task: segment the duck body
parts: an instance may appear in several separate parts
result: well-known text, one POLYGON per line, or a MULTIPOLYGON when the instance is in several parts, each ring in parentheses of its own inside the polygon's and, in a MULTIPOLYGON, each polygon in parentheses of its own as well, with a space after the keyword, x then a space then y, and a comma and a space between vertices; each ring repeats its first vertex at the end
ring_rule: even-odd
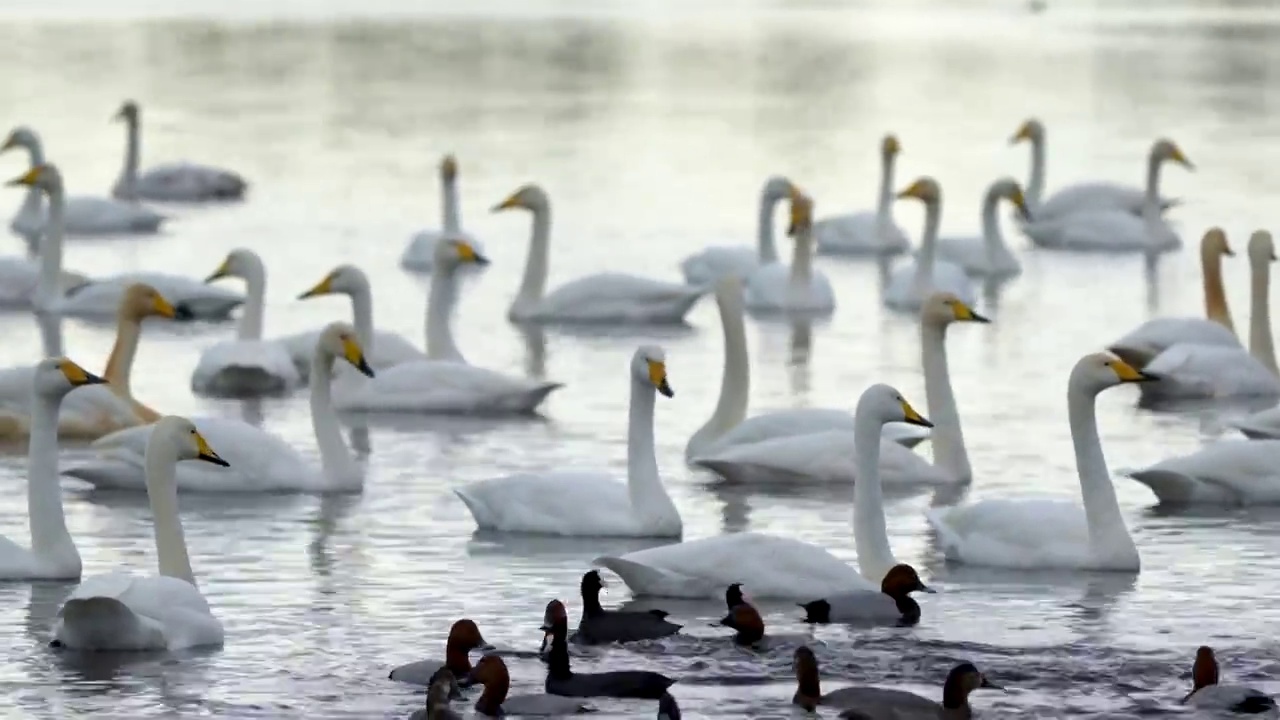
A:
MULTIPOLYGON (((854 442, 855 434, 849 430, 830 430, 797 435, 778 437, 754 443, 736 445, 716 454, 705 454, 690 463, 709 470, 731 482, 746 484, 795 483, 854 483, 857 476, 854 442)), ((880 444, 879 469, 884 487, 920 487, 953 485, 956 479, 897 441, 883 438, 880 444)))
POLYGON ((829 597, 800 604, 806 613, 805 622, 824 624, 829 623, 899 623, 903 618, 904 614, 897 601, 882 592, 869 590, 839 593, 829 597))
POLYGON ((620 611, 603 609, 598 596, 604 585, 598 571, 592 570, 584 573, 581 583, 581 593, 583 604, 583 613, 576 632, 570 641, 582 644, 600 644, 616 642, 628 642, 665 637, 677 633, 682 626, 666 621, 668 613, 662 610, 636 611, 620 611))
POLYGON ((548 694, 566 697, 601 697, 659 699, 675 681, 659 673, 648 671, 624 671, 597 673, 572 673, 566 677, 548 677, 545 682, 545 689, 548 694))

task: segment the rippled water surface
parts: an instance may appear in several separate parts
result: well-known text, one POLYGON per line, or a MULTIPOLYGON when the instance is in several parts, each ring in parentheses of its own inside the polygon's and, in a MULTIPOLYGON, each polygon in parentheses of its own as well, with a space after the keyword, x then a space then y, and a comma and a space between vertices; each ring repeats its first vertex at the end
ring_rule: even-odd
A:
MULTIPOLYGON (((997 175, 1025 175, 1027 151, 1006 141, 1025 116, 1041 116, 1049 131, 1049 188, 1090 176, 1140 182, 1148 143, 1159 134, 1175 138, 1200 169, 1167 172, 1167 193, 1187 199, 1175 214, 1192 247, 1207 224, 1223 224, 1241 246, 1248 230, 1268 224, 1280 195, 1273 89, 1280 15, 1259 4, 1065 3, 1036 14, 1017 3, 746 3, 480 3, 183 3, 19 0, 0 12, 1 122, 36 126, 75 192, 105 191, 118 170, 124 137, 108 118, 126 95, 144 103, 146 158, 216 162, 242 170, 254 182, 250 201, 230 208, 179 209, 166 236, 142 241, 77 242, 65 253, 68 267, 98 273, 148 267, 204 277, 233 246, 254 247, 269 267, 268 333, 310 329, 349 312, 343 299, 292 300, 339 262, 357 262, 373 278, 378 325, 421 339, 425 284, 396 265, 410 231, 438 221, 435 163, 447 151, 461 158, 464 225, 484 239, 495 264, 466 284, 454 331, 471 361, 513 373, 539 373, 567 384, 546 406, 546 421, 423 421, 371 426, 367 486, 361 497, 182 498, 183 520, 200 585, 227 629, 226 648, 179 657, 75 658, 46 648, 51 619, 69 586, 0 584, 0 617, 9 634, 0 663, 0 709, 12 717, 402 718, 422 702, 415 689, 384 680, 390 666, 440 651, 451 620, 470 615, 496 645, 534 650, 542 607, 552 595, 574 600, 579 575, 610 543, 473 537, 473 521, 449 489, 502 473, 577 465, 625 469, 627 358, 641 341, 665 345, 676 398, 658 403, 658 461, 692 538, 751 528, 803 538, 853 560, 849 488, 767 494, 719 489, 683 464, 683 444, 711 410, 720 384, 721 340, 713 302, 691 313, 692 330, 662 334, 520 333, 504 319, 526 252, 528 217, 486 210, 524 181, 542 182, 555 202, 552 282, 609 268, 677 279, 679 258, 712 242, 753 240, 757 191, 766 175, 785 172, 816 197, 819 214, 870 206, 875 195, 879 135, 896 131, 904 144, 899 179, 933 173, 945 187, 945 230, 977 230, 979 195, 997 175), (147 18, 159 12, 216 19, 147 18)), ((1262 512, 1172 515, 1154 510, 1147 489, 1120 477, 1119 498, 1144 560, 1139 577, 969 572, 943 565, 922 520, 928 496, 895 501, 887 509, 894 551, 938 586, 917 629, 812 631, 829 683, 890 682, 934 695, 948 666, 970 658, 1011 691, 973 698, 988 717, 1099 716, 1177 712, 1195 645, 1215 644, 1230 676, 1276 691, 1280 517, 1262 512)), ((1065 374, 1077 358, 1155 314, 1200 313, 1196 252, 1184 249, 1147 276, 1139 259, 1079 257, 1032 251, 1016 237, 1024 275, 982 303, 995 324, 952 331, 949 356, 976 477, 973 498, 1036 492, 1077 493, 1064 404, 1065 374)), ((753 409, 852 405, 867 383, 885 380, 924 404, 915 320, 883 310, 873 267, 821 258, 840 303, 833 320, 815 325, 807 353, 788 323, 749 322, 753 409)), ((693 635, 659 647, 611 650, 576 661, 582 667, 650 667, 681 677, 675 690, 688 717, 784 716, 790 711, 789 647, 762 657, 727 649, 718 603, 668 604, 693 635)), ((247 415, 311 453, 308 412, 302 395, 249 407, 194 398, 187 388, 200 349, 233 333, 231 326, 148 327, 134 376, 134 394, 167 413, 247 415)), ((155 563, 145 498, 88 493, 67 480, 69 522, 90 573, 155 563)), ((1134 409, 1135 392, 1121 388, 1099 400, 1103 441, 1113 470, 1189 450, 1224 431, 1220 413, 1158 415, 1134 409)), ((0 458, 0 529, 25 538, 25 460, 0 458)), ((4 364, 38 359, 41 336, 30 315, 0 316, 4 364)), ((93 368, 103 364, 114 331, 69 320, 64 329, 68 353, 93 368)), ((1246 263, 1235 259, 1225 270, 1237 316, 1247 308, 1246 263)), ((764 606, 776 632, 810 633, 787 603, 764 606)), ((541 665, 525 658, 510 662, 520 690, 538 685, 541 665)), ((652 703, 604 702, 608 715, 653 716, 652 703)), ((915 233, 920 211, 904 205, 898 218, 915 233)), ((17 154, 0 157, 6 179, 22 167, 17 154)), ((606 602, 628 599, 617 583, 606 602)))

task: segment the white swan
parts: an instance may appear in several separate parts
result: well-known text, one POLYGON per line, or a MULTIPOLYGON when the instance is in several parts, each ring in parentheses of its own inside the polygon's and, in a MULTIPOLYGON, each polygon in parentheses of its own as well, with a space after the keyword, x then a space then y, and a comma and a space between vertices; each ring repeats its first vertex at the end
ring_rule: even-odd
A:
MULTIPOLYGON (((298 296, 298 300, 336 294, 346 295, 350 298, 354 325, 370 367, 377 372, 402 362, 424 358, 425 354, 397 332, 374 329, 371 286, 366 274, 356 266, 345 264, 337 267, 310 289, 298 296)), ((311 356, 320 330, 314 330, 284 337, 279 340, 286 347, 303 377, 309 374, 311 356)))
POLYGON ((1068 414, 1084 508, 1072 500, 1046 499, 989 499, 967 505, 929 510, 927 518, 947 559, 967 564, 1022 569, 1064 569, 1138 572, 1140 565, 1139 554, 1124 522, 1108 472, 1098 436, 1095 402, 1099 392, 1123 383, 1140 383, 1153 379, 1149 375, 1106 353, 1085 355, 1072 369, 1067 390, 1068 414))
POLYGON ((1280 477, 1275 472, 1280 463, 1280 440, 1261 439, 1249 441, 1220 440, 1189 454, 1166 459, 1143 469, 1122 471, 1126 475, 1149 487, 1163 505, 1209 505, 1233 507, 1239 506, 1280 504, 1280 477))
MULTIPOLYGON (((1031 221, 1047 221, 1059 219, 1075 213, 1115 209, 1139 216, 1143 213, 1145 194, 1144 188, 1103 181, 1078 183, 1061 189, 1048 199, 1044 199, 1045 175, 1045 132, 1042 123, 1033 118, 1025 121, 1011 139, 1009 144, 1016 144, 1025 140, 1031 143, 1031 167, 1025 194, 1031 221)), ((1161 199, 1161 210, 1170 207, 1175 201, 1161 199)))
MULTIPOLYGON (((161 415, 135 399, 131 390, 131 373, 140 338, 142 320, 149 317, 172 318, 176 310, 153 288, 140 283, 128 288, 118 307, 116 338, 102 375, 108 384, 87 386, 73 390, 62 402, 58 418, 58 435, 63 438, 78 439, 94 439, 118 430, 156 421, 161 415)), ((31 431, 34 415, 31 388, 38 366, 22 365, 0 370, 0 438, 11 440, 25 438, 31 431)))
POLYGON ((429 272, 432 267, 436 244, 443 238, 451 238, 463 240, 483 254, 483 247, 473 235, 461 230, 459 193, 457 180, 458 164, 453 155, 445 155, 440 164, 442 223, 440 230, 431 229, 419 231, 413 235, 401 256, 400 263, 401 267, 407 270, 419 272, 429 272))
POLYGON ((597 557, 593 562, 618 574, 634 594, 694 598, 721 597, 729 583, 743 583, 757 597, 780 598, 808 601, 818 597, 857 590, 878 590, 884 574, 897 563, 888 543, 879 478, 881 426, 890 422, 906 422, 929 427, 929 421, 920 416, 894 388, 877 383, 862 393, 857 406, 856 454, 862 480, 855 484, 853 526, 860 573, 825 549, 801 541, 755 532, 734 533, 638 551, 618 557, 597 557))
POLYGON ((560 470, 519 474, 475 482, 455 491, 482 530, 566 536, 633 537, 680 537, 683 529, 681 517, 662 483, 655 456, 654 435, 655 391, 671 398, 674 393, 668 381, 664 350, 653 346, 641 346, 634 354, 629 365, 631 393, 628 427, 627 482, 619 483, 606 473, 560 470))
POLYGON ((146 449, 146 486, 152 511, 159 575, 140 577, 121 572, 91 577, 80 584, 60 609, 53 631, 54 645, 78 650, 105 651, 169 650, 222 644, 224 636, 222 624, 213 614, 196 585, 179 516, 174 472, 179 460, 200 460, 224 467, 228 464, 218 456, 188 419, 167 415, 156 422, 146 449))
POLYGON ((686 463, 698 456, 726 432, 741 424, 745 418, 749 401, 750 373, 746 342, 743 312, 743 285, 740 278, 730 275, 716 281, 714 293, 722 325, 724 349, 724 357, 721 386, 716 408, 708 419, 688 440, 685 450, 686 463))
POLYGON ((136 101, 126 100, 113 119, 123 119, 127 125, 127 139, 124 165, 112 191, 114 197, 124 200, 145 199, 163 201, 190 202, 236 200, 243 199, 248 184, 241 176, 231 170, 183 161, 156 165, 143 172, 139 171, 140 159, 140 110, 136 101))
POLYGON ((128 287, 139 282, 150 285, 175 304, 181 318, 223 319, 245 299, 241 296, 185 277, 149 272, 133 272, 92 280, 68 289, 62 269, 62 252, 65 233, 65 193, 61 174, 54 164, 47 163, 32 168, 22 176, 8 182, 10 186, 18 185, 37 188, 45 193, 49 200, 49 223, 41 242, 38 273, 34 285, 24 296, 24 302, 33 308, 68 316, 107 317, 114 313, 128 287))
MULTIPOLYGON (((931 464, 891 438, 881 437, 879 476, 882 485, 896 488, 929 485, 947 485, 970 481, 972 476, 948 371, 945 344, 946 329, 954 322, 990 322, 953 295, 938 292, 926 302, 921 314, 921 351, 930 416, 936 418, 932 433, 935 462, 931 464)), ((750 444, 738 445, 696 457, 690 464, 711 470, 727 480, 738 483, 821 482, 856 483, 861 468, 856 455, 856 431, 840 429, 778 437, 750 444)))
MULTIPOLYGON (((66 198, 65 215, 65 231, 69 236, 157 233, 166 216, 138 204, 119 201, 111 198, 88 196, 71 196, 66 198)), ((10 229, 27 240, 29 246, 35 250, 49 218, 40 191, 34 187, 29 189, 22 205, 10 224, 10 229)), ((2 146, 0 152, 20 147, 27 151, 31 168, 45 163, 43 148, 39 135, 31 128, 19 127, 12 130, 2 146)))
POLYGON ((904 230, 894 220, 893 213, 896 158, 902 149, 895 135, 887 134, 881 141, 881 174, 877 205, 875 211, 863 211, 820 219, 814 223, 813 231, 818 254, 861 256, 866 255, 889 256, 907 252, 910 248, 909 240, 904 230))
POLYGON ((776 262, 759 267, 746 279, 745 306, 752 311, 813 313, 829 313, 835 310, 835 298, 830 282, 825 275, 813 268, 812 212, 813 204, 811 199, 799 192, 794 192, 790 200, 790 221, 788 232, 794 242, 792 263, 789 267, 776 262))
POLYGON ((1270 232, 1260 230, 1253 233, 1247 247, 1251 273, 1251 306, 1249 351, 1238 345, 1216 344, 1198 344, 1193 341, 1178 343, 1167 348, 1142 368, 1160 377, 1160 381, 1142 386, 1142 403, 1190 399, 1215 399, 1280 396, 1280 370, 1278 370, 1270 322, 1269 297, 1270 265, 1277 258, 1270 232))
POLYGON ((919 251, 915 258, 893 268, 884 291, 884 303, 889 308, 917 313, 926 298, 936 291, 950 292, 970 306, 976 302, 973 287, 966 271, 960 265, 936 258, 938 232, 941 219, 941 188, 935 179, 926 176, 918 179, 909 187, 897 194, 897 198, 916 198, 925 204, 925 223, 919 251))
POLYGON ((711 246, 683 259, 680 265, 683 276, 688 284, 696 286, 708 286, 727 274, 745 279, 760 266, 777 263, 779 258, 774 237, 774 212, 777 204, 798 191, 786 177, 774 176, 768 178, 762 188, 759 200, 757 227, 757 247, 739 246, 711 246))
POLYGON ((1001 231, 997 208, 999 200, 1005 199, 1011 202, 1021 214, 1025 215, 1027 210, 1021 187, 1012 178, 1001 178, 992 183, 984 196, 981 209, 982 235, 977 237, 953 236, 939 238, 936 249, 936 258, 958 265, 971 275, 997 279, 1013 277, 1021 273, 1020 263, 1010 250, 1001 231))
POLYGON ((219 397, 252 397, 281 394, 301 384, 301 377, 286 346, 279 340, 263 340, 264 299, 266 284, 266 270, 260 258, 252 249, 241 248, 231 251, 221 265, 206 279, 206 283, 227 277, 238 277, 246 282, 247 299, 239 321, 236 339, 219 342, 203 350, 192 376, 191 389, 198 394, 219 397))
POLYGON ((1201 241, 1200 256, 1206 318, 1156 318, 1149 320, 1110 344, 1108 350, 1135 367, 1144 368, 1152 359, 1171 346, 1182 342, 1240 348, 1224 290, 1222 272, 1222 256, 1234 256, 1223 229, 1215 227, 1207 231, 1201 241))
POLYGON ((550 393, 564 385, 559 383, 515 377, 462 362, 448 325, 451 307, 457 295, 456 276, 461 265, 482 263, 484 259, 464 241, 447 239, 437 244, 427 311, 429 346, 453 349, 450 353, 441 352, 445 357, 456 356, 456 360, 419 359, 406 361, 387 368, 371 380, 351 377, 341 378, 335 389, 335 402, 343 410, 373 412, 399 412, 479 414, 527 414, 535 412, 550 393))
MULTIPOLYGON (((363 486, 363 475, 342 438, 340 425, 329 396, 333 362, 338 357, 366 374, 371 375, 352 326, 337 321, 324 328, 314 349, 310 385, 310 405, 312 426, 320 456, 320 468, 303 458, 293 447, 275 435, 238 419, 211 417, 194 419, 201 432, 216 441, 234 464, 229 468, 211 468, 181 464, 172 480, 183 493, 262 492, 359 492, 363 486)), ((67 469, 64 474, 84 480, 98 487, 137 490, 148 484, 148 442, 158 425, 127 429, 104 437, 92 444, 99 454, 95 459, 67 469)))
POLYGON ((549 238, 551 222, 550 201, 542 188, 534 183, 520 188, 494 208, 495 212, 516 208, 528 209, 533 216, 531 241, 521 285, 508 313, 508 319, 515 322, 636 323, 681 323, 688 312, 706 292, 704 288, 664 282, 622 273, 601 273, 580 278, 561 286, 550 293, 545 293, 549 260, 549 238))
POLYGON ((1161 168, 1164 162, 1172 161, 1194 171, 1194 167, 1172 140, 1160 139, 1154 142, 1148 158, 1146 192, 1141 214, 1137 216, 1128 210, 1112 208, 1073 213, 1050 219, 1039 220, 1024 225, 1023 231, 1034 244, 1047 248, 1086 251, 1117 252, 1129 251, 1166 252, 1181 248, 1181 239, 1161 216, 1161 207, 1158 193, 1161 168))
POLYGON ((59 407, 64 397, 77 387, 105 383, 104 379, 93 375, 66 358, 49 358, 37 364, 33 377, 31 434, 28 449, 28 518, 31 540, 30 550, 0 535, 0 580, 47 579, 79 579, 81 572, 81 559, 66 526, 58 474, 58 452, 57 429, 59 407))

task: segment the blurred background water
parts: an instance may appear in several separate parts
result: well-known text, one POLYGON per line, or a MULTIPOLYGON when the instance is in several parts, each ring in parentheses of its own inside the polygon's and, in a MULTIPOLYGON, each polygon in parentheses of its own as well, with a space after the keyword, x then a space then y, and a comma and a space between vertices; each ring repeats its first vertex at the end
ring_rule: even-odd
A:
MULTIPOLYGON (((712 409, 720 383, 721 341, 713 302, 699 304, 687 332, 523 335, 504 319, 527 250, 528 217, 487 211, 524 181, 541 182, 553 200, 552 283, 609 268, 678 280, 678 259, 710 243, 752 241, 757 193, 766 175, 784 172, 816 198, 818 216, 873 206, 878 178, 877 141, 889 130, 903 141, 899 183, 928 172, 944 186, 944 231, 977 231, 979 196, 1001 174, 1026 179, 1027 151, 1006 141, 1026 116, 1047 125, 1049 189, 1096 176, 1139 184, 1148 145, 1157 135, 1175 138, 1199 169, 1166 173, 1166 193, 1187 200, 1174 214, 1189 247, 1146 274, 1141 260, 1037 253, 1011 231, 1025 272, 981 306, 996 322, 952 331, 949 357, 976 477, 973 497, 1078 492, 1065 416, 1065 375, 1076 359, 1155 314, 1201 314, 1195 243, 1207 225, 1222 224, 1241 247, 1247 231, 1267 225, 1280 192, 1273 86, 1280 63, 1280 12, 1261 2, 1051 2, 1042 13, 1016 2, 675 2, 319 0, 10 0, 0 5, 0 117, 37 128, 73 192, 105 192, 121 165, 123 129, 107 120, 125 96, 143 102, 146 160, 186 158, 237 168, 254 183, 246 204, 178 211, 166 234, 147 240, 72 243, 65 265, 96 273, 148 268, 205 277, 234 246, 254 247, 268 265, 268 335, 312 328, 349 313, 343 299, 291 300, 342 261, 359 264, 373 281, 377 325, 420 339, 425 285, 396 266, 411 231, 438 223, 436 164, 446 151, 460 158, 464 226, 484 239, 494 265, 465 285, 454 331, 472 362, 514 373, 541 374, 569 385, 545 404, 545 421, 405 420, 370 427, 369 479, 361 497, 182 498, 183 519, 200 586, 228 630, 225 649, 176 657, 78 658, 47 649, 50 621, 70 585, 0 584, 0 618, 10 637, 0 660, 0 707, 7 717, 401 718, 422 703, 417 690, 385 680, 390 666, 440 652, 450 622, 466 614, 498 645, 533 650, 544 603, 559 595, 577 615, 577 581, 593 557, 624 543, 473 538, 474 523, 450 488, 507 472, 583 465, 625 472, 626 362, 639 342, 663 344, 676 397, 658 403, 658 462, 692 538, 751 528, 801 538, 853 560, 849 487, 766 494, 720 487, 683 465, 683 444, 712 409)), ((925 620, 915 629, 811 631, 829 683, 889 682, 934 695, 949 665, 969 658, 1011 691, 973 698, 987 717, 1100 717, 1177 712, 1196 645, 1215 644, 1230 676, 1276 691, 1280 516, 1260 511, 1172 515, 1155 509, 1147 489, 1119 477, 1119 498, 1144 560, 1138 578, 964 571, 943 565, 922 520, 928 496, 895 501, 887 510, 894 551, 942 591, 924 601, 925 620)), ((810 348, 797 348, 790 323, 749 322, 753 409, 852 405, 866 384, 887 381, 923 405, 916 320, 882 309, 874 267, 820 258, 839 296, 835 318, 812 326, 810 348)), ((694 637, 577 660, 582 667, 648 667, 682 677, 675 690, 688 717, 786 716, 791 692, 789 647, 761 657, 728 648, 727 634, 707 627, 720 604, 670 604, 694 637)), ((253 417, 309 453, 314 446, 303 395, 249 406, 193 398, 188 383, 200 349, 233 333, 232 327, 148 325, 134 376, 134 394, 162 412, 253 417)), ((147 570, 154 562, 146 498, 87 492, 69 479, 68 522, 91 574, 122 565, 147 570)), ((1099 400, 1103 445, 1114 470, 1190 450, 1223 432, 1222 413, 1154 414, 1133 409, 1135 392, 1118 389, 1099 400)), ((25 537, 25 459, 0 458, 0 530, 25 537)), ((29 314, 0 316, 2 363, 30 363, 40 356, 39 330, 29 314)), ((94 369, 104 363, 114 329, 67 321, 67 354, 94 369)), ((1226 266, 1230 302, 1247 308, 1246 264, 1237 259, 1226 266)), ((770 627, 807 634, 794 607, 764 605, 770 627)), ((529 659, 510 662, 519 690, 539 686, 543 667, 529 659)), ((603 701, 606 716, 652 716, 652 704, 603 701)), ((918 237, 919 209, 904 204, 898 220, 918 237)), ((0 159, 6 179, 22 170, 16 153, 0 159)), ((627 599, 619 582, 605 602, 627 599)))

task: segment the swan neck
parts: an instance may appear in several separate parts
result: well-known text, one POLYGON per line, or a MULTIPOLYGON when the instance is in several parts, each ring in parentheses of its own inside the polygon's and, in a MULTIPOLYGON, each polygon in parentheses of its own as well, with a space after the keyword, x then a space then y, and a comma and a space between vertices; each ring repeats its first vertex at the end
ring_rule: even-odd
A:
POLYGON ((799 231, 794 239, 792 262, 790 272, 790 286, 793 291, 807 293, 812 278, 812 243, 811 226, 806 226, 799 231))
POLYGON ((922 366, 924 374, 926 401, 930 417, 935 423, 931 439, 934 454, 935 464, 944 469, 957 481, 966 482, 972 478, 972 472, 963 436, 962 428, 950 378, 945 340, 947 327, 926 322, 921 325, 922 366))
POLYGON ((881 240, 886 229, 893 221, 893 213, 895 182, 894 178, 895 162, 894 156, 885 153, 882 157, 879 191, 876 213, 876 228, 881 240))
POLYGON ((260 263, 250 267, 243 275, 246 285, 246 299, 242 316, 238 325, 237 334, 238 339, 244 341, 252 341, 261 340, 263 336, 264 314, 264 305, 266 285, 266 275, 265 270, 260 263))
POLYGON ((342 436, 340 423, 333 405, 331 391, 334 358, 318 348, 313 356, 309 381, 310 407, 313 429, 319 450, 326 489, 340 489, 357 480, 360 476, 353 457, 342 436))
POLYGON ((28 452, 28 511, 33 555, 42 558, 66 558, 79 567, 79 556, 66 525, 58 471, 58 457, 57 422, 61 398, 50 398, 34 393, 32 404, 31 429, 28 452))
POLYGON ((1000 198, 998 188, 990 188, 982 201, 981 218, 984 247, 989 261, 994 263, 1002 250, 1007 250, 1002 234, 998 214, 998 206, 1000 198))
POLYGON ((855 413, 854 441, 856 478, 854 500, 855 545, 861 574, 867 580, 878 587, 889 569, 896 564, 889 544, 883 507, 883 497, 879 467, 883 423, 870 411, 860 406, 855 413))
POLYGON ((750 373, 742 308, 734 300, 732 308, 721 307, 724 352, 722 381, 717 405, 711 418, 698 434, 709 434, 708 440, 713 440, 739 424, 746 418, 750 389, 750 373))
POLYGON ((433 265, 426 312, 426 348, 428 358, 432 360, 456 360, 462 357, 452 336, 450 322, 457 294, 457 283, 455 269, 436 261, 433 265))
POLYGON ((1075 386, 1073 381, 1068 388, 1068 408, 1069 422, 1091 546, 1095 557, 1137 556, 1137 551, 1125 525, 1100 443, 1095 410, 1096 394, 1075 386))
POLYGON ((459 196, 456 177, 444 178, 442 185, 442 222, 445 232, 453 235, 461 229, 460 219, 459 196))
MULTIPOLYGON (((38 220, 42 202, 42 193, 39 188, 32 186, 28 188, 18 214, 38 220)), ((42 146, 38 141, 26 146, 29 162, 29 167, 35 167, 43 164, 45 160, 42 146)))
POLYGON ((60 187, 55 187, 49 195, 49 217, 40 244, 40 274, 36 294, 36 306, 42 308, 52 308, 61 296, 62 249, 65 230, 65 191, 60 187))
POLYGON ((941 215, 940 208, 940 201, 927 201, 925 205, 925 224, 917 260, 916 273, 916 283, 931 283, 936 251, 936 247, 941 215))
POLYGON ((1222 264, 1221 255, 1216 253, 1202 253, 1202 276, 1206 317, 1210 320, 1219 323, 1235 334, 1235 329, 1228 302, 1226 298, 1222 272, 1222 264))
POLYGON ((1045 141, 1043 137, 1032 137, 1030 142, 1031 150, 1031 162, 1030 173, 1025 191, 1025 199, 1034 209, 1042 204, 1046 178, 1046 164, 1045 141))
POLYGON ((140 120, 134 116, 127 118, 127 136, 124 160, 120 183, 121 188, 126 199, 137 199, 136 189, 140 159, 140 120))
POLYGON ((1277 365, 1270 322, 1269 301, 1270 263, 1264 260, 1256 263, 1252 269, 1250 333, 1250 353, 1274 375, 1280 375, 1277 365))
POLYGON ((370 286, 366 283, 353 290, 350 294, 352 305, 354 325, 357 337, 366 355, 373 355, 375 338, 372 314, 372 298, 370 286))
POLYGON ((758 255, 760 264, 765 265, 778 262, 779 258, 775 241, 773 222, 774 211, 779 199, 770 194, 767 189, 760 196, 758 222, 758 255))
POLYGON ((513 313, 523 305, 540 302, 544 296, 549 264, 549 234, 551 223, 551 209, 548 202, 532 208, 532 229, 530 246, 526 261, 522 282, 511 309, 513 313))
POLYGON ((175 470, 178 459, 171 443, 162 438, 157 438, 154 429, 146 447, 144 463, 146 486, 153 517, 154 534, 160 574, 196 584, 190 561, 178 510, 175 470))
POLYGON ((123 398, 131 397, 131 374, 141 334, 141 322, 136 318, 122 314, 118 315, 116 339, 106 365, 103 376, 109 383, 108 387, 116 394, 123 398))
POLYGON ((671 516, 678 517, 678 512, 661 481, 656 460, 654 437, 654 420, 655 390, 650 384, 632 378, 629 418, 627 456, 628 476, 628 492, 633 514, 642 528, 663 527, 671 516))
POLYGON ((1159 219, 1161 210, 1159 195, 1159 184, 1162 161, 1154 153, 1148 160, 1143 209, 1144 218, 1151 219, 1159 219))

